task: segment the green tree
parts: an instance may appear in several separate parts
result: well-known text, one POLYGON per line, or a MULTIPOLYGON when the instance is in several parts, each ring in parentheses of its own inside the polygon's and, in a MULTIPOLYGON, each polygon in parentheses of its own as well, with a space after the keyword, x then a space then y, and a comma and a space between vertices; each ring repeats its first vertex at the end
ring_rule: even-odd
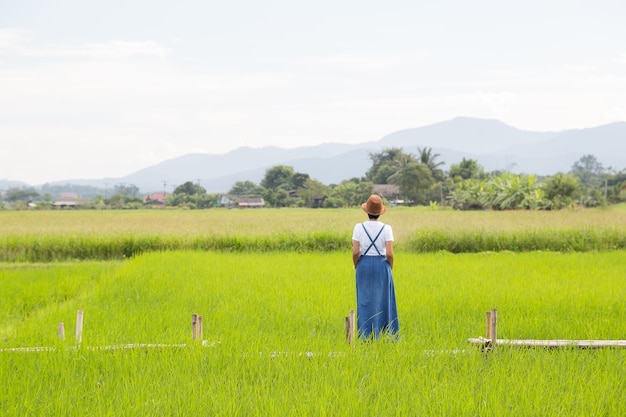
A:
POLYGON ((352 179, 343 181, 339 184, 331 188, 329 198, 325 203, 325 207, 356 207, 363 203, 373 192, 373 183, 369 181, 364 181, 354 178, 352 179), (341 200, 341 204, 337 203, 341 200))
POLYGON ((583 187, 590 188, 597 187, 601 182, 602 176, 604 172, 604 168, 594 155, 586 154, 572 165, 572 174, 578 178, 583 187))
POLYGON ((432 148, 418 148, 418 161, 428 167, 434 180, 437 181, 443 181, 444 177, 444 172, 440 167, 446 163, 443 162, 437 162, 436 159, 440 157, 440 154, 433 154, 432 148))
POLYGON ((604 169, 602 165, 594 155, 586 154, 573 164, 571 172, 580 182, 582 190, 582 203, 587 206, 597 206, 605 203, 604 190, 602 190, 604 169))
POLYGON ((137 197, 139 194, 139 188, 136 186, 132 184, 128 184, 122 183, 123 184, 116 185, 114 188, 114 194, 121 194, 125 196, 132 197, 137 197))
POLYGON ((277 165, 267 169, 265 175, 260 184, 263 188, 275 190, 281 188, 287 190, 296 190, 304 186, 309 179, 309 175, 304 173, 295 172, 293 167, 282 165, 277 165))
POLYGON ((484 188, 485 184, 485 180, 481 180, 470 178, 458 182, 447 197, 450 204, 454 209, 461 210, 477 210, 482 209, 485 207, 482 201, 484 188))
POLYGON ((130 196, 120 193, 116 193, 109 198, 108 202, 109 206, 113 209, 136 209, 140 208, 143 204, 142 199, 138 197, 130 196))
POLYGON ((283 188, 279 188, 275 191, 274 198, 274 207, 288 207, 291 205, 292 201, 291 202, 291 197, 288 191, 283 188))
POLYGON ((451 204, 454 208, 463 210, 484 208, 489 207, 496 210, 533 209, 543 209, 547 208, 543 190, 538 186, 536 175, 518 175, 510 173, 504 173, 497 176, 493 176, 488 179, 479 180, 471 178, 459 182, 454 190, 448 197, 451 204))
POLYGON ((308 186, 307 183, 310 179, 310 178, 309 174, 295 172, 292 176, 290 180, 291 189, 296 190, 300 188, 305 188, 308 186))
POLYGON ((365 176, 365 179, 375 184, 388 184, 388 178, 396 172, 398 168, 398 161, 404 158, 408 155, 403 152, 402 148, 387 148, 382 151, 377 153, 371 153, 369 154, 372 164, 365 176))
POLYGON ((275 190, 281 188, 287 190, 292 189, 292 178, 295 173, 293 167, 282 165, 276 165, 266 170, 265 175, 260 184, 260 185, 266 189, 275 190))
POLYGON ((298 188, 298 190, 296 194, 299 198, 298 206, 311 207, 315 207, 314 197, 317 195, 324 195, 328 196, 329 192, 329 187, 318 181, 308 178, 307 179, 304 184, 298 188))
POLYGON ((172 206, 193 208, 191 209, 200 208, 206 208, 210 207, 210 201, 207 201, 206 196, 206 190, 198 184, 188 181, 176 187, 172 194, 168 199, 168 205, 172 206))
POLYGON ((39 193, 33 189, 10 188, 6 191, 4 199, 8 202, 29 202, 39 197, 39 193))
POLYGON ((179 195, 185 194, 189 196, 197 195, 206 193, 206 190, 198 184, 187 180, 184 184, 177 186, 173 192, 174 195, 179 195))
POLYGON ((449 172, 449 177, 453 179, 458 181, 458 179, 466 180, 471 178, 475 179, 479 179, 484 178, 484 170, 480 164, 476 160, 463 158, 459 164, 451 164, 449 172))
POLYGON ((578 196, 580 192, 580 186, 577 178, 571 174, 559 173, 546 179, 541 186, 548 204, 549 208, 556 209, 560 209, 568 206, 572 204, 578 196))
POLYGON ((241 196, 257 196, 262 194, 263 188, 259 186, 253 182, 248 180, 246 181, 237 181, 231 188, 228 194, 232 195, 241 196))
POLYGON ((425 191, 431 186, 434 181, 430 169, 424 164, 413 161, 409 161, 397 170, 389 179, 389 183, 397 185, 405 200, 413 204, 422 204, 426 203, 425 198, 425 191))
POLYGON ((484 206, 488 206, 498 210, 529 209, 536 209, 543 208, 544 203, 542 190, 537 186, 537 179, 535 175, 518 175, 511 173, 506 173, 490 178, 485 184, 484 191, 481 197, 481 201, 484 206))
POLYGON ((626 169, 619 172, 614 172, 612 176, 608 180, 607 187, 608 185, 608 193, 607 200, 614 203, 626 202, 626 169))

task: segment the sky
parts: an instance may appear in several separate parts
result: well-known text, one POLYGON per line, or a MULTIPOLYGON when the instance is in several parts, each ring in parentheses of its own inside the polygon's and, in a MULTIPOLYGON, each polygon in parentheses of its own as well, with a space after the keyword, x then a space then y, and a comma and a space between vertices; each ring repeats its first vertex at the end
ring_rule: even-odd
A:
POLYGON ((511 126, 528 131, 554 131, 592 127, 626 119, 626 3, 621 0, 528 0, 524 1, 492 0, 285 1, 269 0, 190 1, 128 0, 0 0, 0 179, 19 180, 32 185, 77 178, 90 179, 121 177, 166 160, 192 153, 223 154, 243 146, 257 148, 268 146, 288 148, 329 143, 363 143, 377 140, 395 131, 429 125, 461 116, 500 120, 511 126))

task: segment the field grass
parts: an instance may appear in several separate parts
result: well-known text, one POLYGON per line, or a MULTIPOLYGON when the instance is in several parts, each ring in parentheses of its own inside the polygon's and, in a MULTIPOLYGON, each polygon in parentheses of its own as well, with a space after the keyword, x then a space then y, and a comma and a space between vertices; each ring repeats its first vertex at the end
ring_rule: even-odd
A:
MULTIPOLYGON (((169 250, 216 250, 232 252, 259 251, 263 252, 282 251, 311 252, 349 250, 352 225, 365 219, 360 208, 331 210, 293 209, 177 211, 170 210, 136 211, 52 211, 0 212, 0 262, 47 262, 51 261, 125 259, 145 252, 169 250)), ((444 251, 456 253, 491 251, 585 251, 626 249, 626 204, 597 209, 579 209, 550 212, 540 211, 505 212, 499 211, 464 212, 401 207, 388 210, 382 220, 393 226, 398 249, 417 253, 444 251)))
POLYGON ((626 251, 579 252, 417 253, 399 250, 394 271, 401 327, 400 342, 345 344, 343 318, 354 305, 354 276, 349 251, 309 252, 245 252, 167 251, 142 254, 122 262, 73 262, 45 264, 0 263, 0 382, 0 408, 6 416, 78 416, 149 415, 274 416, 451 415, 456 416, 623 415, 626 410, 625 390, 626 350, 529 350, 501 347, 487 355, 467 343, 467 338, 485 335, 484 311, 499 308, 499 337, 545 339, 622 339, 626 333, 625 285, 626 251), (203 315, 205 347, 191 341, 191 313, 203 315), (103 350, 91 348, 133 343, 186 344, 180 347, 103 350), (77 350, 71 332, 78 308, 85 311, 83 343, 77 350), (53 351, 31 352, 6 350, 26 346, 53 346, 53 351), (69 338, 61 342, 56 335, 57 322, 65 322, 69 338))

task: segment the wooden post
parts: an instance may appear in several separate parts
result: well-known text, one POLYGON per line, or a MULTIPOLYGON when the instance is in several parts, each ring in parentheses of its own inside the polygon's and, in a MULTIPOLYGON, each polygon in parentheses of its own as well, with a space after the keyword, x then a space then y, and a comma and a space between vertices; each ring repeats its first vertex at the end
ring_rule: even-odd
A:
POLYGON ((486 337, 487 341, 485 344, 484 348, 489 350, 495 348, 496 344, 497 334, 497 309, 493 309, 486 312, 486 337))
POLYGON ((77 312, 76 327, 76 343, 79 344, 82 342, 83 322, 84 311, 82 310, 78 310, 77 312))
POLYGON ((192 340, 196 340, 198 331, 198 315, 194 313, 193 315, 192 313, 192 340))
POLYGON ((490 337, 492 345, 495 349, 497 338, 497 309, 492 309, 491 316, 491 324, 490 337))
POLYGON ((202 326, 202 316, 197 314, 192 314, 192 340, 201 340, 203 331, 202 326))
POLYGON ((59 322, 57 327, 58 335, 60 339, 61 340, 65 340, 65 333, 64 324, 63 322, 59 322))
POLYGON ((346 339, 349 344, 353 342, 355 330, 355 312, 354 310, 350 310, 350 312, 348 316, 347 315, 345 319, 346 335, 346 339))

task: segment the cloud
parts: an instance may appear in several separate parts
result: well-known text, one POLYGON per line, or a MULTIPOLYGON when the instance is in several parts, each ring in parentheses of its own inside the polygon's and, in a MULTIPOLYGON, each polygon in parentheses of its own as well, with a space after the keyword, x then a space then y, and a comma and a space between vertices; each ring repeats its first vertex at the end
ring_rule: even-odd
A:
POLYGON ((112 41, 105 43, 91 43, 83 45, 54 45, 43 48, 36 48, 26 49, 22 51, 21 55, 30 57, 49 58, 82 58, 105 59, 124 59, 139 56, 151 57, 163 59, 169 55, 170 49, 163 46, 153 41, 134 42, 124 41, 112 41))
POLYGON ((351 71, 357 70, 362 71, 381 71, 393 69, 398 65, 395 61, 381 56, 367 55, 345 54, 335 54, 323 56, 308 56, 298 61, 299 66, 351 71))
POLYGON ((487 107, 496 118, 500 119, 505 118, 511 114, 511 108, 517 101, 517 94, 506 91, 492 92, 479 90, 475 92, 476 99, 478 103, 481 103, 487 107))
POLYGON ((414 52, 408 56, 406 54, 384 53, 363 54, 353 53, 340 53, 325 55, 311 55, 300 58, 294 61, 295 65, 299 68, 309 68, 316 70, 347 71, 345 72, 363 71, 384 72, 393 70, 410 65, 414 65, 428 58, 431 53, 425 52, 414 52))
POLYGON ((0 54, 12 54, 17 56, 35 58, 74 58, 97 59, 125 59, 135 57, 149 57, 163 59, 169 55, 172 50, 154 41, 132 41, 114 40, 102 43, 70 44, 52 44, 40 46, 33 46, 33 41, 37 40, 32 31, 16 28, 0 28, 0 54))
POLYGON ((565 65, 563 69, 564 69, 565 72, 578 73, 589 73, 598 70, 598 66, 594 65, 565 65))
POLYGON ((0 54, 4 52, 11 51, 17 51, 22 50, 24 44, 26 44, 32 37, 31 32, 26 30, 14 28, 0 28, 0 54))

